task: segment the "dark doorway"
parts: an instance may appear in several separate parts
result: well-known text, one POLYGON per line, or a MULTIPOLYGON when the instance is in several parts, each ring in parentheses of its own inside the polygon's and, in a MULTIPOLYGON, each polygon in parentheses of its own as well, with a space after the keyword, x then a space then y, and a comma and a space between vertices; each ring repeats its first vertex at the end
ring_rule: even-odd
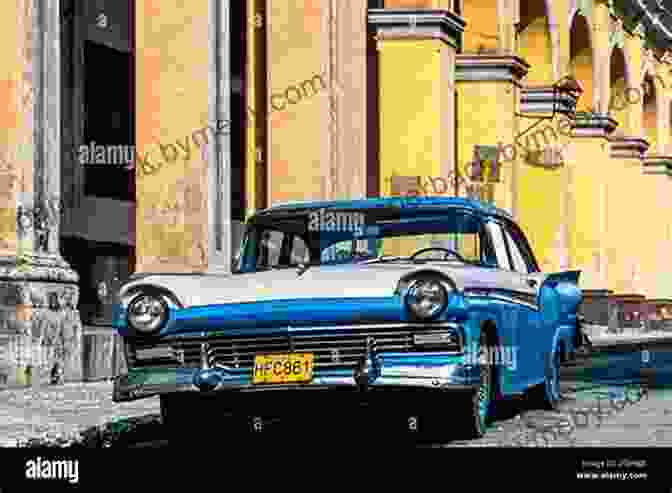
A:
POLYGON ((84 326, 111 326, 111 303, 113 290, 135 270, 135 173, 128 162, 134 159, 135 137, 135 0, 61 0, 62 105, 61 126, 62 149, 61 172, 61 227, 60 252, 80 276, 79 310, 84 326))
POLYGON ((231 77, 231 165, 231 221, 244 221, 246 210, 246 185, 245 174, 247 158, 247 133, 248 117, 246 91, 247 81, 246 66, 247 38, 246 1, 235 1, 230 3, 230 22, 229 31, 231 35, 230 65, 231 77))
POLYGON ((80 158, 88 157, 88 162, 79 162, 84 166, 85 194, 100 197, 107 197, 120 200, 135 201, 134 181, 135 171, 126 165, 133 163, 135 147, 133 53, 121 51, 97 42, 86 40, 84 44, 84 142, 78 153, 80 158))

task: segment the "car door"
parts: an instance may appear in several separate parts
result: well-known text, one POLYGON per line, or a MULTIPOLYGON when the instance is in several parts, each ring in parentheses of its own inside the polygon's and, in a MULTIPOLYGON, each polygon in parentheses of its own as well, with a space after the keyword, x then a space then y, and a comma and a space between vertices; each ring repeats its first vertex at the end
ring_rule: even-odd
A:
POLYGON ((499 273, 497 285, 490 289, 489 299, 497 309, 497 320, 499 340, 497 350, 501 354, 505 348, 510 349, 517 358, 508 365, 503 364, 498 367, 501 377, 500 382, 504 393, 516 393, 521 391, 525 386, 524 374, 519 371, 520 359, 519 351, 512 349, 520 346, 520 338, 519 319, 524 316, 519 301, 520 297, 514 294, 520 283, 520 276, 514 269, 505 239, 504 231, 499 223, 495 221, 488 221, 486 228, 499 273))
POLYGON ((501 225, 514 271, 519 275, 518 286, 518 292, 524 304, 521 308, 517 326, 519 335, 519 348, 518 353, 521 365, 520 371, 524 375, 523 380, 527 381, 527 385, 535 383, 543 376, 545 350, 549 345, 552 336, 542 324, 539 302, 539 291, 544 277, 538 272, 538 268, 527 243, 521 231, 511 223, 502 223, 501 225))
POLYGON ((518 244, 517 237, 505 223, 494 220, 489 222, 488 229, 496 254, 499 267, 507 271, 506 282, 500 286, 498 296, 506 302, 501 304, 501 320, 505 327, 509 327, 514 337, 503 347, 497 349, 503 356, 501 360, 504 375, 507 375, 516 392, 522 391, 538 379, 540 369, 543 368, 543 358, 538 349, 542 336, 534 329, 539 327, 539 314, 537 300, 537 293, 539 282, 533 272, 536 264, 527 257, 527 251, 518 244))

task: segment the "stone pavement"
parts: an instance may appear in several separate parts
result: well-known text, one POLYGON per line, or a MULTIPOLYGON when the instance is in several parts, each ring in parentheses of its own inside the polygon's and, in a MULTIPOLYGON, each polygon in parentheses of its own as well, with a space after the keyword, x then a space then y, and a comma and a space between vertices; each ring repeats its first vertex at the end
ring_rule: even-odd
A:
POLYGON ((574 440, 576 446, 619 447, 672 447, 672 389, 650 389, 648 398, 641 401, 638 405, 629 407, 611 417, 600 425, 576 430, 574 440))
MULTIPOLYGON (((161 447, 166 445, 166 438, 160 422, 158 398, 154 397, 133 402, 116 404, 111 401, 111 382, 68 384, 57 387, 45 387, 39 390, 29 389, 7 390, 0 392, 0 446, 17 446, 31 440, 38 440, 41 445, 62 445, 71 441, 81 443, 82 437, 78 435, 86 430, 109 430, 101 435, 110 439, 87 439, 87 446, 144 446, 161 447), (110 431, 110 423, 120 420, 129 420, 118 423, 122 432, 110 431)), ((591 389, 598 388, 590 384, 567 382, 562 384, 565 399, 559 412, 553 413, 527 408, 525 404, 512 403, 510 413, 497 421, 483 438, 478 440, 452 440, 447 443, 433 445, 438 447, 527 446, 572 446, 593 439, 591 433, 605 433, 606 425, 596 431, 594 426, 567 434, 567 412, 572 408, 594 405, 591 389), (552 429, 566 431, 559 435, 545 432, 552 429)), ((597 439, 603 445, 612 445, 610 436, 600 435, 597 439)), ((646 443, 646 431, 638 430, 633 436, 646 443)), ((622 416, 611 415, 607 420, 609 424, 619 423, 622 416)), ((654 421, 663 426, 666 416, 658 416, 654 421)), ((627 409, 628 413, 636 413, 629 418, 637 422, 637 410, 627 409)), ((632 408, 641 408, 640 403, 632 408)))
POLYGON ((57 437, 73 438, 79 433, 90 427, 99 426, 117 419, 142 416, 150 414, 159 414, 159 397, 144 399, 129 403, 112 403, 112 383, 108 381, 90 383, 69 383, 58 386, 45 386, 39 389, 8 389, 0 392, 0 446, 17 446, 17 440, 40 439, 52 440, 57 437))

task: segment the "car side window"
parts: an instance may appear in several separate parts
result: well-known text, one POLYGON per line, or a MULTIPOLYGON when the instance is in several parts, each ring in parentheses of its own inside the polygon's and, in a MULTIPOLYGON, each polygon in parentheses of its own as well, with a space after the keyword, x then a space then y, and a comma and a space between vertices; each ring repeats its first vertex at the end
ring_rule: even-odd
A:
POLYGON ((507 224, 506 230, 508 233, 507 239, 510 237, 510 243, 516 245, 522 261, 524 263, 525 267, 524 273, 531 273, 538 272, 538 267, 536 261, 529 245, 522 232, 517 228, 507 224))
POLYGON ((305 241, 299 236, 294 235, 290 255, 290 261, 291 265, 306 264, 310 262, 310 253, 307 245, 305 241))
POLYGON ((259 254, 257 257, 257 267, 266 268, 276 266, 278 265, 280 258, 284 233, 276 230, 267 230, 262 233, 259 245, 259 254))
POLYGON ((504 231, 505 236, 508 243, 509 249, 513 263, 514 270, 522 274, 528 274, 529 270, 528 266, 519 247, 507 227, 504 231))
POLYGON ((500 225, 493 222, 488 222, 487 226, 486 226, 491 238, 497 261, 499 267, 503 269, 512 270, 507 250, 504 234, 500 225))

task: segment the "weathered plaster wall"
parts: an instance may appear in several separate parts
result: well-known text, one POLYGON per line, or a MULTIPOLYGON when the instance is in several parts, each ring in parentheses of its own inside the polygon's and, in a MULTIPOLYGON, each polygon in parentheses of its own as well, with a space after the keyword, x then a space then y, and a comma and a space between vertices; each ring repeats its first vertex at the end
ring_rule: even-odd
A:
POLYGON ((137 221, 136 246, 138 271, 175 272, 204 270, 207 266, 208 239, 207 188, 207 157, 204 151, 215 136, 207 127, 217 128, 209 113, 210 1, 197 0, 186 3, 168 3, 157 0, 138 0, 136 4, 136 136, 137 148, 141 156, 148 155, 150 164, 159 169, 155 172, 142 177, 142 162, 137 167, 137 221))
POLYGON ((6 51, 6 82, 3 88, 5 101, 1 136, 4 146, 3 183, 10 182, 1 192, 3 226, 0 267, 0 372, 9 382, 24 381, 27 368, 32 367, 33 381, 43 382, 56 361, 65 369, 65 379, 76 380, 81 377, 81 323, 77 309, 78 289, 76 284, 78 277, 62 259, 59 252, 60 139, 60 18, 57 0, 18 0, 6 6, 12 13, 3 17, 3 47, 6 51), (27 356, 21 354, 21 347, 28 348, 27 356), (23 152, 12 152, 15 145, 23 152))
POLYGON ((269 21, 267 38, 269 115, 268 144, 270 204, 284 201, 329 198, 364 197, 366 188, 366 43, 366 2, 362 0, 329 0, 307 2, 271 1, 266 6, 269 21))

